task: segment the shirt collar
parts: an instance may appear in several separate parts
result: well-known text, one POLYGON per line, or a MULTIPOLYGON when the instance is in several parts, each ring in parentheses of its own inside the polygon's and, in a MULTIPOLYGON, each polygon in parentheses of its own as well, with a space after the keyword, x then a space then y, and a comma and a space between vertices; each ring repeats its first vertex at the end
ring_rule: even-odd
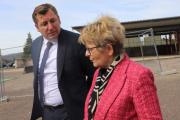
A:
POLYGON ((45 44, 46 46, 47 42, 51 42, 54 46, 55 43, 56 45, 58 40, 57 39, 51 40, 51 41, 47 39, 44 37, 43 36, 44 41, 43 39, 43 44, 45 44))

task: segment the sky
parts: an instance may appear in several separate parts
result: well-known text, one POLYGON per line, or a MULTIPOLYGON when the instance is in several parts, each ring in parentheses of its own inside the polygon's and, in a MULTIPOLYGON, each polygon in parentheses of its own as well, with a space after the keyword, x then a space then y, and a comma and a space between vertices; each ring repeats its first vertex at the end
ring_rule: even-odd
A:
POLYGON ((149 0, 151 1, 143 0, 1 0, 0 5, 0 44, 1 54, 3 55, 13 53, 22 52, 24 47, 18 47, 25 45, 28 33, 30 32, 33 40, 41 34, 36 30, 36 29, 32 20, 32 13, 35 7, 40 4, 45 3, 50 3, 56 7, 59 13, 61 21, 61 27, 68 30, 72 31, 72 26, 78 26, 85 25, 90 22, 91 22, 97 18, 102 15, 110 15, 116 18, 121 22, 122 22, 151 19, 161 18, 168 17, 180 16, 180 0, 149 0))

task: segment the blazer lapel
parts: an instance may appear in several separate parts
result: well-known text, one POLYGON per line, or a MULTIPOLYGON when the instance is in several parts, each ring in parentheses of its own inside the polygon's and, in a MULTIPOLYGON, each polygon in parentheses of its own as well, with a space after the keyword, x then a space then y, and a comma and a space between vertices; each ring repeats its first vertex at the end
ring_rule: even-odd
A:
POLYGON ((104 91, 98 104, 98 106, 96 110, 95 119, 104 120, 107 113, 114 101, 121 91, 124 85, 126 78, 126 70, 129 64, 129 62, 126 57, 125 55, 125 57, 117 66, 112 75, 104 91))

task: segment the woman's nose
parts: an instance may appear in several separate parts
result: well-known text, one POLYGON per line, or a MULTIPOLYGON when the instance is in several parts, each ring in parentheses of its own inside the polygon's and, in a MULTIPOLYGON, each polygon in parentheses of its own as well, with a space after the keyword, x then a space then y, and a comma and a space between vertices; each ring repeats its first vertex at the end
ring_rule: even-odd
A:
POLYGON ((90 56, 90 54, 88 50, 86 48, 85 56, 88 57, 90 56))

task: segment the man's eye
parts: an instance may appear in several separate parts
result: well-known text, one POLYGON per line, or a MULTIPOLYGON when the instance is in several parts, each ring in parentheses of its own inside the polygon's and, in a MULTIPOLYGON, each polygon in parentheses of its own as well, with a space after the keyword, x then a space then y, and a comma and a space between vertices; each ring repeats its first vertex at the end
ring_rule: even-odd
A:
POLYGON ((57 21, 55 19, 51 19, 50 22, 51 23, 53 23, 57 21))
POLYGON ((46 26, 48 23, 49 22, 44 22, 40 25, 42 26, 46 26))

